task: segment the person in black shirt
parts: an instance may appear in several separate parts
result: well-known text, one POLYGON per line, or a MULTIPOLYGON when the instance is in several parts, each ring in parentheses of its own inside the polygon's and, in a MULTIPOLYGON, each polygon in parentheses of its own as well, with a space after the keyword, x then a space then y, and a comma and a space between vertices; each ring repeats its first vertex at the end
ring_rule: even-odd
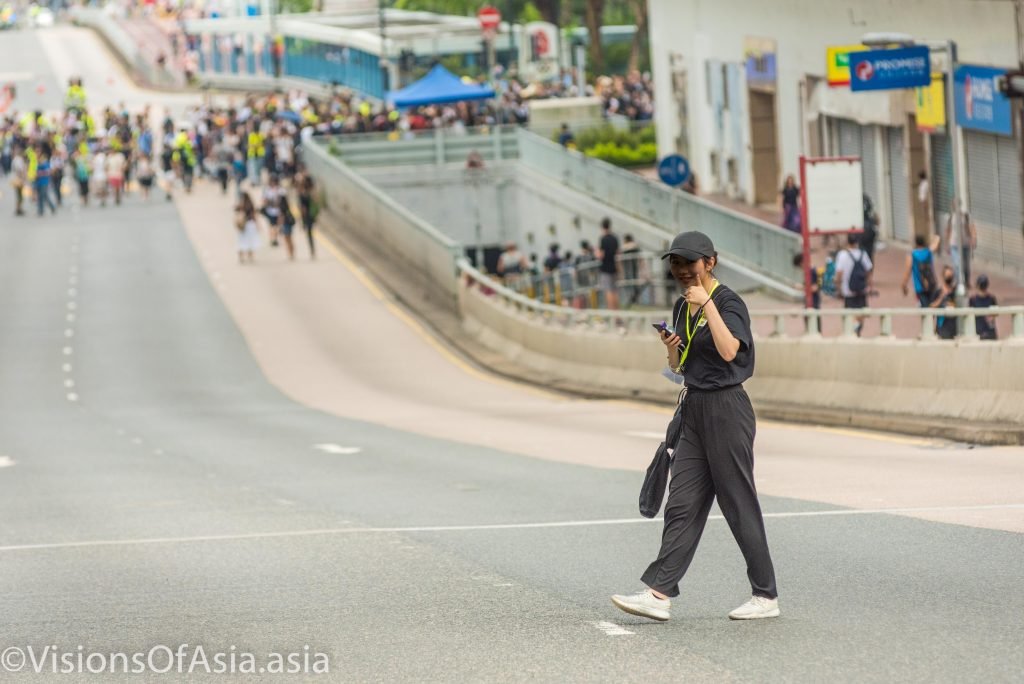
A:
POLYGON ((619 250, 619 240, 611 231, 611 220, 605 216, 601 223, 601 237, 597 255, 601 263, 599 267, 600 288, 604 292, 608 309, 617 310, 619 306, 619 296, 617 287, 618 271, 618 265, 617 258, 619 250))
MULTIPOLYGON (((988 308, 997 305, 997 299, 988 291, 989 279, 985 274, 978 276, 977 281, 978 293, 970 297, 969 303, 972 308, 988 308)), ((976 316, 976 333, 981 340, 994 340, 998 339, 994 316, 976 316)))
POLYGON ((748 310, 739 295, 717 281, 712 273, 719 260, 710 238, 698 231, 678 234, 667 253, 673 275, 685 292, 675 305, 674 330, 661 333, 671 368, 684 372, 686 391, 682 410, 683 430, 673 452, 661 550, 641 578, 648 588, 636 594, 612 596, 613 603, 625 612, 661 621, 670 619, 670 598, 679 595, 678 584, 689 567, 715 497, 744 556, 752 592, 752 599, 729 614, 730 619, 772 618, 779 615, 776 581, 753 477, 753 442, 756 426, 752 407, 742 383, 753 375, 755 354, 748 310))
MULTIPOLYGON (((948 265, 943 268, 943 283, 929 307, 943 309, 956 307, 955 292, 956 275, 952 267, 948 265)), ((940 339, 949 340, 955 339, 957 335, 957 320, 955 316, 936 316, 936 333, 940 339)))
POLYGON ((783 187, 780 192, 780 203, 782 211, 782 217, 781 226, 786 229, 795 232, 800 232, 801 228, 800 201, 800 189, 795 180, 794 175, 789 175, 786 179, 783 187))

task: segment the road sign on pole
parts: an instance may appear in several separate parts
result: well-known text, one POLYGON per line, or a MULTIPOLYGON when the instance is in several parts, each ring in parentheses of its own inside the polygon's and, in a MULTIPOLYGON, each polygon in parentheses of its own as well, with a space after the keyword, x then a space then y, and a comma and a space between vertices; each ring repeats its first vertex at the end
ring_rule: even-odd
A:
POLYGON ((686 182, 690 175, 690 166, 687 160, 683 156, 676 154, 665 156, 659 163, 658 168, 659 178, 667 184, 674 187, 686 182))
POLYGON ((480 22, 481 28, 484 32, 496 30, 500 24, 501 18, 500 11, 496 8, 487 4, 478 11, 477 16, 480 22))

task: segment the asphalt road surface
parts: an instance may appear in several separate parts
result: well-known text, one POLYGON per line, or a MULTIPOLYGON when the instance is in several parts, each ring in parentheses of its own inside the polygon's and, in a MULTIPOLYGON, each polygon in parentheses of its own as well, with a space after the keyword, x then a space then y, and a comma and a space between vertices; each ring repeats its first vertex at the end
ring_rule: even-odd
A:
MULTIPOLYGON (((865 433, 762 423, 757 441, 758 477, 778 577, 782 618, 750 623, 730 622, 725 615, 749 596, 742 559, 716 509, 668 623, 655 624, 617 612, 608 595, 640 588, 639 575, 657 551, 661 526, 636 514, 637 489, 666 417, 664 408, 574 399, 500 380, 454 356, 380 290, 351 257, 321 241, 320 259, 286 262, 279 250, 262 249, 254 266, 236 264, 229 201, 207 183, 172 203, 130 196, 122 207, 78 208, 73 200, 55 216, 14 218, 7 184, 0 201, 0 578, 0 665, 28 677, 46 647, 41 676, 84 653, 108 657, 153 651, 156 670, 185 643, 185 670, 201 645, 213 671, 215 652, 236 663, 236 678, 274 680, 272 653, 292 653, 299 666, 330 662, 324 681, 1019 681, 1024 663, 1024 449, 988 448, 865 433)), ((0 61, 33 50, 33 80, 63 84, 72 66, 90 85, 115 69, 86 31, 57 26, 53 31, 0 35, 0 61)), ((89 91, 91 97, 163 103, 122 80, 89 91)), ((203 667, 180 674, 171 660, 173 678, 203 678, 203 667)), ((95 681, 98 675, 67 674, 59 681, 95 681)))

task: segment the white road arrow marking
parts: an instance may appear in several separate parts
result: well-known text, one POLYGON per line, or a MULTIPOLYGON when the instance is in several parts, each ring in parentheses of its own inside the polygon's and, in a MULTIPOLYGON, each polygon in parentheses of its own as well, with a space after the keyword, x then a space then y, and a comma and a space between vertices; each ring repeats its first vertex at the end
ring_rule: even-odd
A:
POLYGON ((16 461, 8 456, 0 456, 0 468, 5 467, 9 467, 15 465, 16 461))
POLYGON ((361 452, 361 448, 355 447, 345 447, 330 443, 323 444, 317 444, 313 447, 327 453, 351 455, 361 452))

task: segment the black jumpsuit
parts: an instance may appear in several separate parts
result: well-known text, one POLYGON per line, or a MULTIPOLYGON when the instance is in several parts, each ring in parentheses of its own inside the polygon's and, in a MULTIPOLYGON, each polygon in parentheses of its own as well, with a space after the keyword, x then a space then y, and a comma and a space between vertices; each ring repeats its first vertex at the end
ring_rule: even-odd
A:
MULTIPOLYGON (((737 293, 720 284, 712 294, 715 305, 727 327, 741 345, 733 362, 725 362, 715 347, 710 328, 705 322, 691 317, 690 329, 695 331, 684 369, 687 391, 683 411, 683 430, 674 452, 668 498, 665 509, 663 537, 659 555, 641 577, 647 586, 669 597, 679 595, 678 584, 690 565, 715 497, 745 559, 753 595, 776 599, 778 591, 753 477, 753 444, 756 426, 752 405, 741 384, 753 375, 754 349, 748 309, 737 293)), ((676 304, 676 333, 686 342, 684 301, 676 304)))

